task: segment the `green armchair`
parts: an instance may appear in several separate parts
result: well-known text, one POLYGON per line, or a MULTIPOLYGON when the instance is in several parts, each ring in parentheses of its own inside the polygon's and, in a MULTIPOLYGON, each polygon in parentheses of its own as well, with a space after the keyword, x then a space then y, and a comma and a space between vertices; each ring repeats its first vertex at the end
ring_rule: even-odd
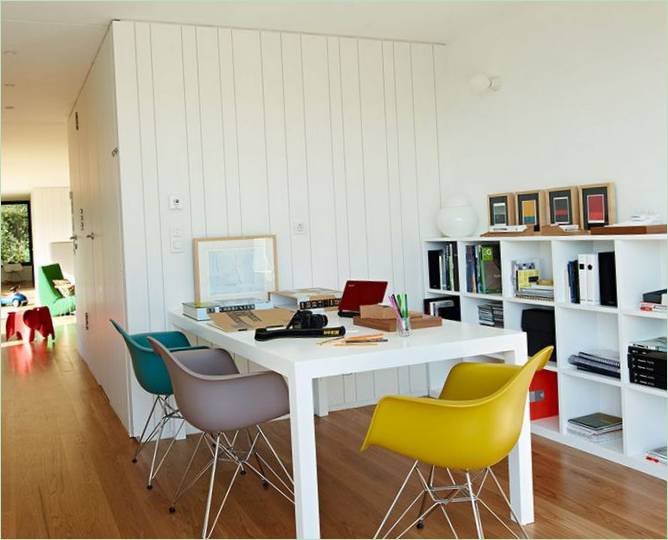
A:
POLYGON ((52 316, 57 316, 66 315, 74 312, 76 308, 76 296, 71 296, 65 297, 54 287, 53 280, 63 279, 62 271, 59 264, 52 264, 39 267, 38 276, 39 299, 41 304, 48 307, 52 316))

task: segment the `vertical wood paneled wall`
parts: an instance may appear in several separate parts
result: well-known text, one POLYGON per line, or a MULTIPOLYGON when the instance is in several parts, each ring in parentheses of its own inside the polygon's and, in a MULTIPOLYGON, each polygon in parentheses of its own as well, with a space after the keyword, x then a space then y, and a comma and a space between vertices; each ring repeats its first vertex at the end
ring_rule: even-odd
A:
MULTIPOLYGON (((280 284, 283 288, 317 286, 341 288, 348 278, 388 279, 391 290, 406 291, 413 305, 420 308, 424 290, 420 239, 436 234, 435 223, 443 192, 441 173, 443 149, 439 144, 439 113, 443 113, 444 47, 440 45, 346 38, 290 33, 133 22, 113 22, 129 329, 135 332, 166 327, 166 310, 193 298, 192 237, 272 233, 277 234, 280 284), (177 229, 182 231, 186 246, 184 253, 170 252, 170 235, 177 229), (184 210, 169 210, 168 197, 177 193, 185 200, 184 210), (306 234, 293 234, 297 221, 306 224, 306 234)), ((334 378, 328 383, 332 407, 375 401, 380 394, 395 391, 420 393, 426 391, 426 370, 417 368, 334 378)))

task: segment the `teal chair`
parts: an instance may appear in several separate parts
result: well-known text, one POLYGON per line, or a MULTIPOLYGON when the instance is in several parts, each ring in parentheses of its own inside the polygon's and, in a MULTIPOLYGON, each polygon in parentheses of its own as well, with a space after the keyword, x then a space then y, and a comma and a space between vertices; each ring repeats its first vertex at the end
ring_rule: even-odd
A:
POLYGON ((154 396, 152 407, 139 439, 139 444, 132 460, 135 464, 140 453, 149 441, 156 440, 148 478, 147 488, 152 490, 152 483, 185 423, 179 411, 167 401, 173 393, 172 386, 168 372, 162 359, 153 350, 147 338, 151 337, 173 352, 201 349, 205 349, 209 347, 192 346, 184 334, 178 331, 156 332, 133 334, 129 334, 115 320, 110 320, 115 329, 120 333, 126 344, 132 360, 133 369, 138 382, 143 389, 154 396), (159 445, 165 426, 171 420, 181 420, 173 439, 156 466, 159 445), (145 435, 158 406, 163 414, 160 419, 146 438, 145 435))

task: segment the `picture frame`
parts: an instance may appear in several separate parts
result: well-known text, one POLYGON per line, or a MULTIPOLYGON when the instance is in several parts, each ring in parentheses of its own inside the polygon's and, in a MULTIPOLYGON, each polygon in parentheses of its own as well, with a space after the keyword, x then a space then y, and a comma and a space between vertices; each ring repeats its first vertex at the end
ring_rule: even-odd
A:
POLYGON ((532 227, 535 232, 538 232, 545 219, 545 192, 542 190, 530 190, 532 191, 515 192, 515 200, 517 216, 517 225, 527 225, 528 230, 532 227))
POLYGON ((270 292, 278 289, 278 272, 276 242, 276 235, 258 235, 252 236, 193 238, 193 247, 195 298, 195 303, 226 300, 251 299, 267 301, 270 292))
POLYGON ((579 199, 580 200, 577 186, 567 186, 565 187, 551 188, 546 190, 546 209, 545 213, 547 224, 556 226, 563 225, 580 225, 581 219, 579 199))
POLYGON ((508 193, 504 193, 488 194, 488 214, 489 226, 491 227, 495 225, 512 225, 516 224, 515 197, 515 193, 510 192, 508 193))
POLYGON ((593 227, 597 227, 609 225, 616 222, 616 208, 615 187, 613 182, 603 182, 578 186, 581 220, 582 229, 589 230, 593 227))

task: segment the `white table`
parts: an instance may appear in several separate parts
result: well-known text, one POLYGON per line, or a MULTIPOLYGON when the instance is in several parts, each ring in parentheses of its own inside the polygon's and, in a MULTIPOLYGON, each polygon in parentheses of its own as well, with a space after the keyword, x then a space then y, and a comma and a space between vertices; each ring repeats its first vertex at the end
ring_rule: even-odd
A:
MULTIPOLYGON (((318 346, 318 339, 279 339, 266 342, 254 341, 254 332, 223 332, 207 322, 198 322, 177 312, 169 312, 169 322, 176 328, 194 335, 250 360, 267 369, 280 373, 287 378, 289 388, 293 470, 295 485, 296 538, 320 538, 318 490, 314 419, 314 399, 313 382, 318 378, 434 362, 484 354, 502 353, 507 363, 522 365, 527 361, 526 335, 521 332, 446 321, 441 327, 415 330, 410 337, 402 338, 394 334, 386 334, 389 341, 374 347, 336 347, 318 346)), ((521 435, 509 458, 509 471, 511 503, 522 525, 533 522, 533 491, 529 410, 527 405, 521 435)), ((328 314, 331 326, 342 325, 366 333, 367 329, 353 328, 351 320, 328 314)))

